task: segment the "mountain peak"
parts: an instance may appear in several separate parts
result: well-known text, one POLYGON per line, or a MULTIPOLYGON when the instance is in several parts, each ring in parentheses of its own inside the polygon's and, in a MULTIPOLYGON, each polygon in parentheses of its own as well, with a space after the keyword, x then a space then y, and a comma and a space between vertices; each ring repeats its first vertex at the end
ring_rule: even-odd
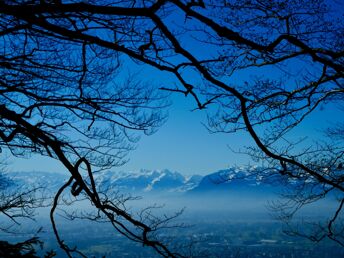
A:
MULTIPOLYGON (((235 184, 238 187, 257 187, 260 183, 258 179, 254 176, 249 177, 253 171, 260 169, 256 166, 248 166, 246 167, 232 167, 214 172, 205 176, 196 175, 190 176, 185 176, 178 172, 167 169, 158 169, 152 170, 146 169, 142 169, 135 171, 103 171, 95 173, 94 177, 97 184, 107 187, 109 186, 118 188, 120 191, 140 194, 157 192, 172 193, 176 192, 180 193, 192 191, 207 191, 210 189, 217 189, 219 190, 233 188, 235 184)), ((55 173, 33 172, 18 172, 14 173, 9 173, 8 177, 13 178, 13 181, 20 184, 33 185, 47 185, 47 181, 51 187, 53 192, 56 187, 61 186, 68 176, 55 173)))

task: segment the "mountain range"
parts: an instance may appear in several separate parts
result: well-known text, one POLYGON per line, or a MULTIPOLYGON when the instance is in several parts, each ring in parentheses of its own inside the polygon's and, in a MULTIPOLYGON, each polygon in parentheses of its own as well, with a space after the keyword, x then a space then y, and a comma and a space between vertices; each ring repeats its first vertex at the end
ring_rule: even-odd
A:
MULTIPOLYGON (((137 171, 118 172, 110 171, 97 172, 94 176, 97 185, 106 188, 111 187, 123 192, 139 194, 150 194, 161 193, 174 195, 177 194, 196 194, 216 192, 238 192, 248 193, 252 192, 257 193, 266 193, 274 191, 274 187, 259 178, 250 176, 261 169, 258 167, 235 167, 217 171, 204 176, 199 175, 185 176, 180 173, 166 169, 160 170, 148 170, 144 169, 137 171)), ((47 186, 50 190, 55 191, 68 179, 68 176, 60 173, 56 173, 32 171, 33 172, 15 172, 7 173, 7 177, 17 186, 47 186)))
MULTIPOLYGON (((116 194, 118 193, 130 196, 139 196, 143 198, 135 198, 134 206, 139 207, 155 206, 157 204, 167 205, 171 209, 181 209, 186 206, 189 211, 195 212, 198 214, 204 214, 204 211, 211 212, 220 213, 227 217, 229 210, 232 217, 236 215, 239 220, 244 216, 261 216, 267 218, 267 207, 271 204, 279 201, 279 194, 285 192, 285 188, 277 182, 283 179, 281 176, 271 177, 262 177, 263 168, 254 166, 250 167, 234 167, 214 172, 204 176, 199 175, 185 176, 180 173, 166 169, 160 170, 155 170, 123 171, 119 172, 111 171, 96 172, 94 178, 100 192, 107 189, 116 194)), ((47 195, 54 196, 58 190, 69 178, 67 174, 34 171, 30 172, 13 172, 5 174, 9 181, 8 185, 26 187, 30 188, 35 187, 43 187, 47 195)), ((330 195, 329 198, 317 203, 322 205, 310 208, 310 214, 327 210, 337 204, 335 196, 330 195)), ((288 185, 297 183, 296 182, 288 181, 288 185)), ((67 189, 65 193, 69 193, 67 189)))

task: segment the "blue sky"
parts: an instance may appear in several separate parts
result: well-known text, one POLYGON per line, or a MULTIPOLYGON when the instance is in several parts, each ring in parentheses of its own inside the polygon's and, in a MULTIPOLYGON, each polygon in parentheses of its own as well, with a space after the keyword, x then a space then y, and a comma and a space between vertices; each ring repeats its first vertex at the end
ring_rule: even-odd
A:
MULTIPOLYGON (((115 170, 121 170, 125 171, 145 169, 168 169, 180 172, 186 175, 197 174, 205 175, 230 166, 249 164, 250 160, 246 155, 241 155, 233 153, 230 148, 237 150, 253 142, 246 133, 226 134, 210 134, 206 128, 202 123, 206 123, 206 111, 194 110, 196 107, 194 99, 177 93, 170 94, 171 105, 168 109, 168 121, 154 134, 149 136, 143 135, 137 144, 137 148, 127 155, 128 163, 121 167, 112 168, 115 170)), ((127 63, 123 68, 123 75, 119 75, 116 79, 122 81, 136 71, 138 71, 138 78, 144 83, 152 84, 156 87, 175 87, 176 82, 171 75, 146 66, 139 66, 126 58, 127 63)), ((29 159, 17 158, 8 160, 10 163, 8 167, 10 171, 36 171, 65 172, 65 168, 58 162, 50 158, 33 155, 29 159)), ((193 80, 190 74, 188 74, 188 79, 193 80)))
MULTIPOLYGON (((169 119, 156 133, 150 136, 143 136, 137 145, 137 149, 128 154, 129 162, 122 167, 113 169, 117 170, 161 169, 166 168, 180 172, 184 174, 207 174, 217 170, 231 166, 248 164, 252 162, 248 156, 232 152, 230 148, 238 151, 244 147, 254 144, 246 132, 241 132, 233 134, 210 134, 201 122, 206 122, 206 111, 192 111, 195 107, 194 100, 190 97, 186 98, 180 94, 173 94, 171 97, 173 103, 169 109, 169 119)), ((305 136, 319 138, 323 129, 328 125, 343 121, 343 112, 338 110, 335 105, 330 105, 322 110, 318 110, 311 116, 305 120, 303 127, 297 129, 289 136, 295 140, 305 136)), ((57 172, 66 170, 58 162, 44 157, 33 156, 29 159, 11 159, 9 169, 13 171, 31 171, 35 170, 57 172)), ((167 75, 160 73, 154 69, 140 66, 141 72, 148 81, 152 80, 159 86, 173 87, 172 79, 167 75)), ((249 75, 246 71, 230 78, 229 82, 234 83, 248 79, 249 75)), ((274 73, 269 67, 266 71, 260 69, 259 74, 269 74, 269 78, 274 77, 274 73)), ((201 48, 193 45, 192 49, 199 53, 204 53, 201 48)), ((296 73, 300 72, 300 66, 294 66, 293 69, 296 73)), ((193 81, 192 75, 188 75, 188 80, 193 81)), ((132 68, 133 62, 124 69, 132 68)))
MULTIPOLYGON (((166 168, 180 172, 187 175, 194 174, 207 174, 217 170, 225 168, 229 166, 246 164, 250 161, 247 156, 233 153, 228 146, 234 149, 238 149, 251 142, 250 138, 245 133, 229 134, 210 134, 202 123, 206 121, 206 113, 202 111, 191 111, 194 107, 194 101, 190 98, 186 98, 181 95, 176 94, 171 96, 173 103, 169 108, 169 119, 156 133, 150 136, 143 136, 137 145, 137 149, 128 154, 129 162, 122 167, 116 168, 113 170, 138 170, 142 168, 147 169, 161 169, 166 168)), ((9 169, 13 171, 38 171, 63 172, 65 169, 56 161, 49 158, 34 155, 27 159, 11 159, 9 169)))
MULTIPOLYGON (((245 132, 241 132, 232 134, 210 134, 201 122, 206 122, 206 113, 203 111, 191 111, 194 107, 193 99, 177 94, 171 96, 173 103, 169 109, 169 119, 156 133, 150 136, 143 136, 137 145, 137 148, 128 155, 129 162, 122 167, 112 169, 126 171, 143 169, 161 169, 166 168, 180 172, 187 175, 196 174, 204 175, 226 167, 238 165, 253 164, 249 157, 245 155, 234 153, 231 148, 237 151, 253 143, 250 137, 245 132)), ((305 121, 305 125, 294 132, 291 137, 295 139, 306 136, 322 135, 322 131, 329 122, 333 123, 343 120, 340 112, 333 105, 323 110, 319 110, 305 121)), ((39 171, 64 172, 65 170, 58 162, 49 158, 36 156, 33 156, 29 159, 11 159, 9 169, 12 171, 39 171)))
POLYGON ((151 136, 143 137, 139 143, 138 148, 129 155, 131 161, 122 168, 133 169, 145 168, 149 169, 160 168, 166 168, 176 170, 185 174, 205 174, 234 165, 246 164, 249 160, 246 156, 233 153, 228 146, 237 150, 243 144, 248 144, 252 141, 245 133, 231 134, 210 134, 202 123, 206 121, 206 113, 202 111, 190 111, 194 108, 194 104, 191 98, 186 98, 181 95, 173 95, 173 104, 170 108, 168 121, 162 126, 158 132, 151 136))
MULTIPOLYGON (((128 154, 129 162, 123 166, 112 169, 127 171, 143 169, 163 169, 165 168, 176 171, 186 175, 197 174, 205 175, 231 166, 253 164, 252 160, 246 155, 233 152, 231 149, 238 151, 253 144, 253 142, 246 132, 239 132, 231 134, 218 133, 214 134, 209 133, 202 123, 206 123, 206 111, 194 110, 196 106, 193 98, 176 93, 171 94, 172 105, 168 109, 169 117, 166 123, 154 134, 150 136, 143 136, 137 145, 137 149, 128 154)), ((291 139, 296 140, 303 137, 316 138, 322 137, 322 131, 329 125, 343 120, 342 116, 343 112, 338 110, 336 106, 332 104, 323 109, 319 109, 313 114, 305 120, 302 127, 296 129, 290 136, 291 139)), ((65 172, 65 168, 56 161, 46 157, 40 157, 35 155, 27 159, 10 159, 10 163, 8 167, 10 171, 36 171, 65 172)), ((146 81, 153 82, 156 87, 164 86, 167 87, 174 87, 174 82, 169 75, 161 73, 151 68, 141 67, 141 75, 149 75, 144 77, 146 81)), ((248 74, 242 74, 242 80, 249 78, 248 74)))

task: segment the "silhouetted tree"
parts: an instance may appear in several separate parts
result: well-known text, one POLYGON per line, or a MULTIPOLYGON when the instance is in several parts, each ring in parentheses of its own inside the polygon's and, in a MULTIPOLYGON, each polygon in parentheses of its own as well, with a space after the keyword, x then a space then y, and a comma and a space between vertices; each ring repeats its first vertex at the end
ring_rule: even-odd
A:
MULTIPOLYGON (((134 80, 132 76, 126 79, 118 75, 120 66, 118 53, 82 40, 52 34, 47 31, 43 31, 34 25, 12 15, 1 12, 1 67, 0 92, 1 104, 0 127, 1 147, 7 149, 15 156, 27 156, 33 153, 49 156, 59 160, 71 174, 70 178, 56 194, 50 216, 59 245, 70 258, 73 252, 81 253, 70 247, 60 238, 54 218, 54 212, 64 189, 71 186, 71 193, 76 197, 80 195, 86 196, 99 211, 97 219, 107 219, 115 229, 132 240, 154 248, 160 254, 173 257, 178 255, 173 253, 161 242, 157 239, 157 231, 170 220, 166 217, 160 222, 155 219, 151 224, 145 224, 149 215, 135 217, 127 211, 124 205, 115 201, 105 193, 98 192, 93 177, 94 170, 109 168, 124 163, 123 159, 127 151, 132 149, 138 137, 132 132, 139 131, 149 135, 165 120, 160 108, 166 105, 165 98, 160 94, 156 94, 149 85, 134 80)), ((12 1, 0 3, 2 11, 8 8, 39 6, 47 10, 55 6, 56 2, 35 2, 12 1)), ((125 21, 117 20, 125 27, 125 21)), ((96 24, 87 24, 92 27, 96 24)), ((69 20, 68 14, 65 18, 69 20)))
MULTIPOLYGON (((36 245, 38 245, 42 243, 37 239, 39 238, 31 238, 33 239, 26 240, 26 241, 15 244, 11 244, 5 241, 0 241, 0 257, 16 258, 17 257, 36 258, 40 257, 36 255, 35 246, 36 245)), ((54 257, 53 254, 45 256, 46 257, 54 257)))
MULTIPOLYGON (((36 208, 43 207, 45 202, 48 198, 42 196, 41 189, 42 188, 29 186, 15 185, 16 183, 5 175, 5 162, 2 160, 2 172, 0 172, 0 232, 11 234, 19 234, 18 228, 24 219, 34 220, 34 212, 36 208)), ((22 242, 14 243, 10 243, 6 241, 0 241, 0 257, 38 257, 36 254, 36 250, 37 246, 42 247, 43 242, 38 239, 38 237, 33 237, 22 242)), ((46 257, 53 257, 55 253, 51 252, 46 254, 46 257)))
MULTIPOLYGON (((216 132, 247 131, 256 144, 256 148, 250 148, 246 151, 258 160, 264 160, 270 169, 261 176, 281 175, 285 184, 290 186, 290 180, 295 182, 291 199, 295 204, 287 214, 292 215, 295 209, 333 193, 339 198, 338 210, 322 229, 324 236, 338 240, 334 231, 334 225, 342 210, 343 203, 344 177, 339 164, 343 163, 343 138, 335 141, 323 138, 318 144, 290 140, 291 131, 305 123, 307 118, 321 107, 328 106, 335 108, 343 99, 343 24, 341 2, 313 0, 271 1, 266 0, 230 1, 183 1, 179 0, 103 1, 4 1, 0 2, 1 24, 1 100, 3 104, 0 108, 2 145, 17 155, 37 152, 60 160, 72 176, 56 197, 55 206, 60 193, 71 184, 74 195, 84 192, 96 207, 112 221, 117 229, 132 239, 153 247, 164 256, 175 255, 158 242, 149 238, 152 228, 131 217, 127 212, 100 199, 92 178, 92 167, 104 168, 120 163, 123 152, 127 151, 128 130, 148 131, 160 124, 161 116, 155 112, 160 97, 136 83, 114 84, 117 67, 129 58, 139 64, 144 64, 174 75, 177 83, 175 88, 165 86, 160 89, 184 94, 195 99, 197 109, 209 109, 209 129, 216 132), (140 230, 138 235, 119 223, 117 216, 122 217, 140 230), (90 179, 89 184, 78 170, 83 164, 90 179)), ((341 128, 329 129, 328 134, 341 135, 341 128)), ((61 248, 70 251, 60 240, 61 248)))

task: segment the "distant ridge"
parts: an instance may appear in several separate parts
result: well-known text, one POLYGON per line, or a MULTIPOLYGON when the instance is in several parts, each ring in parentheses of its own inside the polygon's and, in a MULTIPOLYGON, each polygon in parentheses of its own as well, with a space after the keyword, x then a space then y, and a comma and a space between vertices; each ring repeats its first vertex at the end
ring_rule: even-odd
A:
MULTIPOLYGON (((258 171, 260 167, 249 167, 229 168, 212 173, 205 176, 195 175, 187 177, 178 172, 166 169, 158 170, 150 170, 142 169, 138 171, 117 172, 111 171, 106 171, 98 172, 94 175, 97 185, 105 188, 112 187, 124 192, 139 194, 159 193, 170 194, 196 194, 216 192, 238 192, 250 194, 254 193, 259 194, 265 194, 269 192, 274 191, 274 187, 259 180, 255 177, 249 176, 253 173, 258 171)), ((52 191, 56 191, 68 179, 68 175, 64 175, 60 173, 40 172, 17 172, 7 173, 7 175, 16 185, 37 186, 46 186, 52 191)))
MULTIPOLYGON (((153 206, 157 204, 166 205, 172 210, 185 208, 195 212, 202 212, 206 211, 210 214, 222 211, 224 216, 228 216, 229 210, 232 218, 242 219, 245 216, 260 216, 265 219, 270 218, 266 208, 271 204, 280 200, 280 194, 287 190, 279 182, 286 179, 279 175, 262 178, 263 168, 251 166, 253 167, 238 167, 225 169, 214 172, 204 176, 197 175, 189 176, 185 176, 177 172, 166 169, 158 170, 146 170, 119 172, 109 171, 97 172, 94 176, 96 183, 101 190, 112 189, 114 192, 130 196, 139 196, 143 198, 135 199, 135 208, 139 207, 153 206)), ((15 186, 34 187, 45 187, 45 191, 51 196, 55 195, 57 191, 69 177, 60 173, 30 172, 16 172, 6 174, 15 186)), ((330 194, 327 199, 312 206, 306 211, 312 215, 316 214, 321 215, 321 212, 327 210, 337 204, 337 199, 335 194, 330 194)), ((298 183, 289 180, 286 185, 298 183)), ((66 194, 71 190, 66 189, 66 194)))

